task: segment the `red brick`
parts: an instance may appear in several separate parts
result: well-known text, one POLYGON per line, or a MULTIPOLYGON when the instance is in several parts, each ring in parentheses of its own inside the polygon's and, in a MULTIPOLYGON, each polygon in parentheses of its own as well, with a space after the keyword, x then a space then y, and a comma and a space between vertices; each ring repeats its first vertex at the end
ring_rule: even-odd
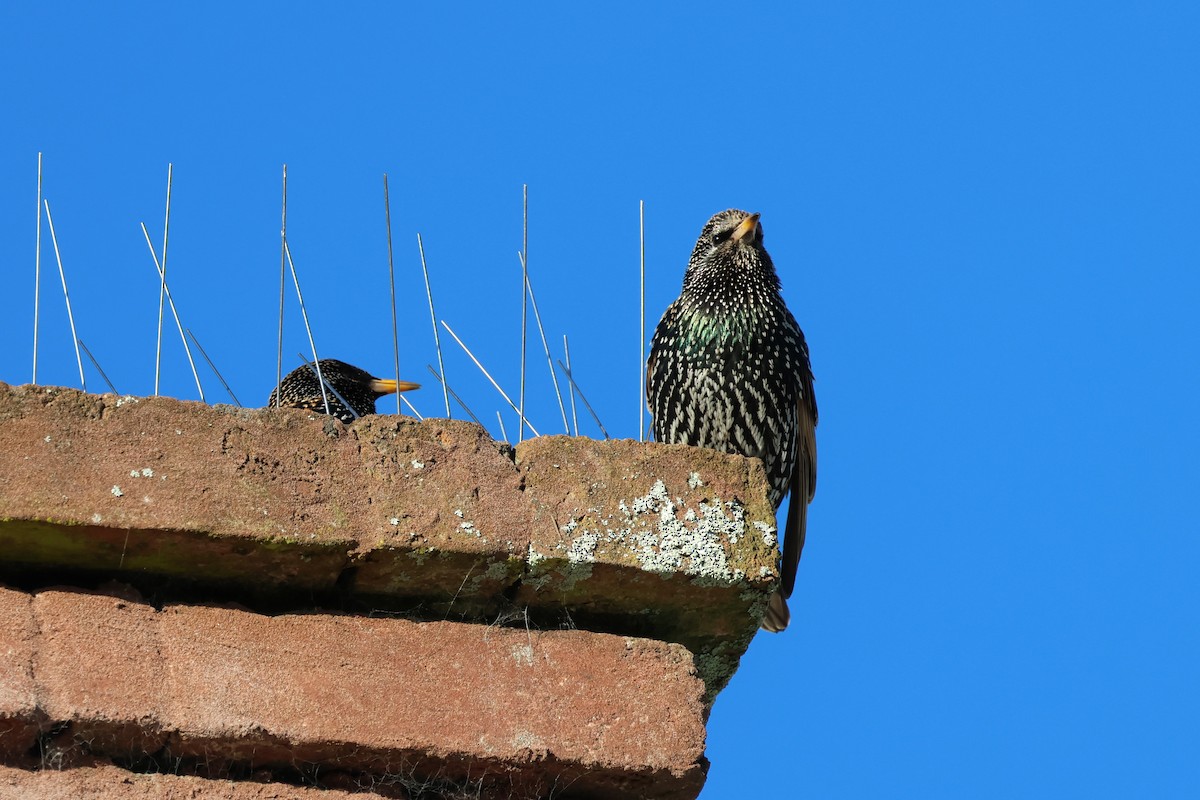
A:
POLYGON ((188 798, 208 800, 371 800, 382 796, 371 792, 350 792, 274 784, 262 784, 163 774, 145 774, 133 773, 114 766, 92 766, 61 770, 29 771, 0 765, 0 800, 184 800, 188 798))
POLYGON ((776 578, 772 516, 760 463, 696 448, 543 436, 518 447, 520 469, 507 449, 474 423, 370 415, 348 426, 330 417, 293 409, 233 409, 165 398, 120 398, 60 388, 0 385, 0 551, 7 554, 0 571, 36 569, 55 575, 66 568, 157 587, 180 580, 252 603, 291 603, 320 591, 348 595, 361 607, 418 608, 429 617, 487 619, 516 599, 546 620, 567 610, 579 626, 683 643, 697 653, 710 693, 725 682, 753 633, 776 578))
POLYGON ((43 718, 38 708, 32 666, 33 650, 36 630, 29 596, 25 593, 0 587, 0 758, 17 759, 33 746, 43 718))
POLYGON ((151 606, 109 596, 52 589, 33 596, 32 609, 39 633, 33 656, 33 673, 37 684, 41 707, 52 723, 70 722, 68 733, 73 740, 97 752, 120 754, 157 752, 165 743, 162 676, 163 662, 159 649, 159 616, 151 606))
POLYGON ((33 597, 33 678, 48 722, 71 724, 60 745, 96 755, 135 759, 163 751, 169 758, 240 769, 295 770, 299 764, 382 780, 399 774, 476 785, 488 796, 537 796, 563 785, 609 797, 691 797, 698 793, 704 778, 703 684, 695 675, 691 653, 679 645, 580 631, 539 631, 448 622, 418 623, 400 619, 313 614, 270 617, 230 608, 170 605, 162 611, 129 599, 50 589, 33 597))
POLYGON ((470 423, 373 415, 350 425, 299 410, 234 410, 172 400, 88 395, 69 389, 0 386, 0 575, 21 574, 21 580, 119 578, 174 598, 212 595, 276 609, 348 595, 351 608, 419 606, 425 616, 482 619, 515 603, 543 625, 559 616, 589 630, 549 631, 311 613, 268 616, 222 607, 170 605, 162 613, 137 600, 62 590, 0 594, 0 757, 15 763, 40 731, 56 733, 43 745, 76 770, 90 751, 127 763, 150 755, 265 771, 289 781, 310 767, 359 779, 411 775, 474 783, 484 798, 569 792, 608 797, 690 797, 702 786, 705 706, 737 666, 776 580, 776 550, 761 463, 694 448, 547 437, 523 443, 514 464, 510 450, 470 423))
POLYGON ((172 754, 226 758, 252 764, 307 762, 377 774, 413 769, 452 780, 500 781, 524 791, 549 790, 552 779, 570 780, 575 789, 603 791, 609 796, 693 796, 703 783, 703 685, 693 674, 691 655, 681 646, 578 631, 539 632, 453 623, 413 623, 406 620, 294 615, 271 618, 234 610, 177 606, 163 610, 163 650, 169 662, 170 717, 181 724, 172 754))
POLYGON ((259 590, 281 587, 293 590, 331 590, 352 567, 355 593, 423 599, 428 607, 475 611, 494 606, 496 597, 519 576, 531 511, 520 493, 520 477, 507 451, 475 423, 372 415, 347 426, 331 417, 293 409, 233 409, 165 398, 119 398, 54 387, 0 385, 0 545, 8 563, 54 569, 75 568, 116 576, 144 573, 259 590))
POLYGON ((537 511, 531 538, 529 565, 515 599, 534 608, 566 607, 579 626, 618 630, 686 644, 696 655, 711 698, 727 683, 759 625, 769 593, 778 580, 775 522, 760 461, 682 445, 645 444, 629 440, 600 441, 556 436, 531 439, 517 446, 518 465, 525 477, 525 493, 537 511))

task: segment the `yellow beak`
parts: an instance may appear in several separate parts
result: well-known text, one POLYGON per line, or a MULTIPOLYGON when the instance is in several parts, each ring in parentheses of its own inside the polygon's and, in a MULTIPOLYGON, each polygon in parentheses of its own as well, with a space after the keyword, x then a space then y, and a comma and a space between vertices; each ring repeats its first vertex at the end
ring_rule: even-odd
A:
POLYGON ((759 224, 760 214, 755 213, 750 215, 738 225, 731 237, 733 241, 740 241, 744 238, 749 237, 753 241, 759 228, 759 224))
POLYGON ((420 384, 403 381, 399 382, 389 379, 380 379, 376 378, 371 383, 371 389, 376 392, 382 394, 387 394, 410 391, 420 388, 420 384))

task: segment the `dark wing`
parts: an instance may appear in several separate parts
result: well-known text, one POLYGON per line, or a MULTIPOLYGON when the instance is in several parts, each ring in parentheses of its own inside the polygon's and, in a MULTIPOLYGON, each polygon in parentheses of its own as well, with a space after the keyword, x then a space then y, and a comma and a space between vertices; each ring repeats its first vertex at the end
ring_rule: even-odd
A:
MULTIPOLYGON (((354 417, 341 403, 331 396, 329 400, 329 408, 328 413, 321 397, 314 397, 282 402, 281 407, 307 410, 322 414, 327 413, 337 418, 343 422, 348 424, 353 421, 354 417)), ((267 405, 273 407, 273 401, 267 405)))
POLYGON ((806 533, 807 507, 815 495, 817 460, 815 433, 817 422, 817 411, 811 371, 806 368, 801 381, 802 395, 799 399, 797 411, 797 456, 790 484, 790 499, 785 533, 779 593, 787 599, 792 593, 806 533))
POLYGON ((651 431, 656 441, 664 441, 658 434, 658 424, 662 421, 655 417, 655 399, 661 389, 662 376, 656 374, 655 367, 665 340, 672 337, 675 327, 676 303, 672 302, 665 311, 656 328, 651 340, 646 366, 646 403, 651 415, 651 431))
MULTIPOLYGON (((326 412, 324 403, 320 397, 308 398, 284 403, 284 407, 317 411, 322 413, 326 412)), ((330 405, 330 410, 335 412, 336 408, 335 403, 331 398, 330 405)))
POLYGON ((645 401, 649 412, 653 413, 653 406, 652 399, 653 387, 651 383, 651 378, 653 371, 653 367, 656 357, 655 351, 652 348, 647 358, 645 382, 646 392, 646 396, 645 401))

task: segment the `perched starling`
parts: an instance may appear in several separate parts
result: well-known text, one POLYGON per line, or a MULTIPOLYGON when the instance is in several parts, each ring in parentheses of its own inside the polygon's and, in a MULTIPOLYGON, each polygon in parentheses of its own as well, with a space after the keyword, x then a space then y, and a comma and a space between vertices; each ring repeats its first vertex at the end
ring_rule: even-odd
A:
POLYGON ((782 299, 780 281, 764 245, 759 215, 731 209, 714 215, 704 227, 690 259, 679 298, 668 307, 654 333, 647 365, 647 391, 656 441, 692 445, 760 458, 765 466, 771 500, 776 510, 789 492, 792 496, 785 531, 780 587, 771 600, 761 627, 774 633, 785 629, 790 618, 785 599, 791 595, 805 535, 807 506, 815 492, 816 464, 815 431, 817 416, 808 348, 801 330, 782 299))
MULTIPOLYGON (((387 394, 418 389, 420 384, 377 378, 359 368, 334 359, 321 359, 318 363, 326 385, 325 392, 328 402, 328 413, 347 423, 353 421, 355 412, 359 416, 376 413, 376 399, 387 394), (354 413, 329 390, 329 386, 333 387, 351 407, 354 413)), ((321 386, 316 374, 309 366, 305 365, 294 370, 284 377, 278 389, 281 395, 280 406, 325 412, 321 386)), ((275 405, 277 391, 273 390, 268 401, 268 408, 275 405)))

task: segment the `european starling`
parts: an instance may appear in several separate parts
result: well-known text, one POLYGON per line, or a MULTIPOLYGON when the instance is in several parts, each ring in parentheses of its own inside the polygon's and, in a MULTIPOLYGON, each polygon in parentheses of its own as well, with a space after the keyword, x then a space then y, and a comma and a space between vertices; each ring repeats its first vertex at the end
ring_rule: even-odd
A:
POLYGON ((685 273, 681 295, 666 310, 654 333, 647 365, 647 391, 656 441, 687 444, 762 459, 768 480, 770 499, 776 510, 789 492, 792 496, 785 531, 780 587, 771 599, 761 627, 772 632, 783 631, 790 620, 786 600, 792 592, 805 535, 807 505, 814 495, 816 472, 815 430, 817 413, 808 348, 803 333, 782 299, 780 282, 771 259, 764 247, 759 215, 732 209, 714 215, 704 226, 685 273))
MULTIPOLYGON (((378 378, 359 368, 334 359, 321 359, 319 363, 321 374, 327 385, 325 392, 329 404, 328 413, 347 423, 353 421, 355 415, 327 388, 332 385, 359 416, 376 413, 375 403, 378 398, 390 393, 407 391, 419 388, 419 384, 378 378)), ((321 386, 316 374, 309 366, 305 365, 294 370, 284 377, 278 389, 281 394, 280 406, 325 412, 321 386)), ((276 390, 272 390, 267 407, 275 406, 276 390)))

